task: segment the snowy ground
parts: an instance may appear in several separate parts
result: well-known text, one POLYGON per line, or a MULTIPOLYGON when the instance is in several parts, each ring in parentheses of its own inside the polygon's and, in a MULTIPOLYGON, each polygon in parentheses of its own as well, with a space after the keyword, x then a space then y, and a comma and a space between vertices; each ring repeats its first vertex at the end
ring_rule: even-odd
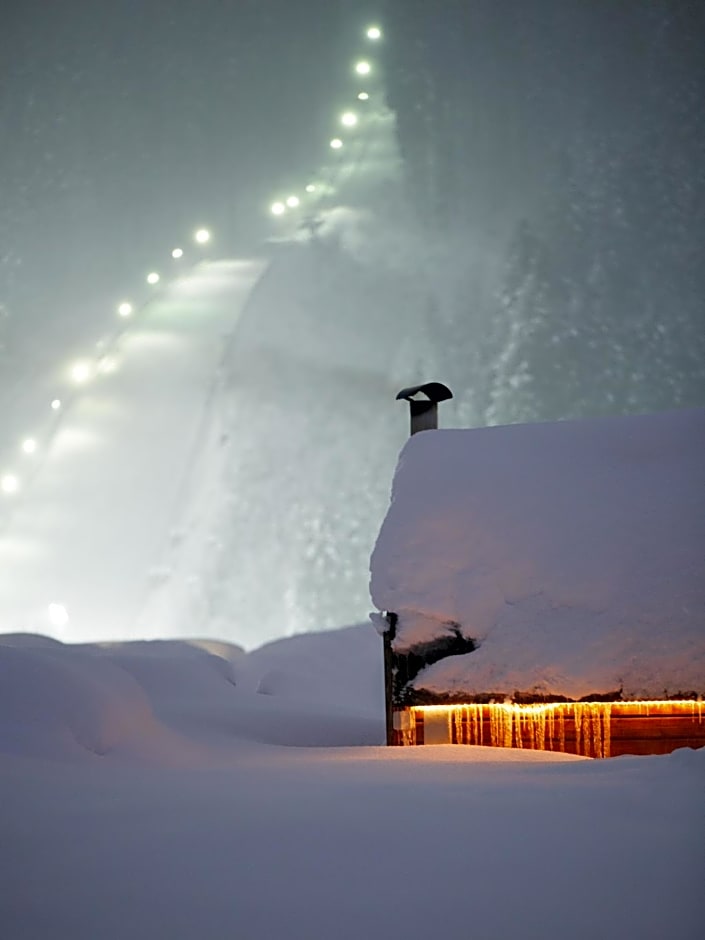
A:
POLYGON ((0 935, 6 940, 70 937, 74 940, 172 938, 411 938, 621 938, 697 940, 705 927, 702 875, 705 864, 705 752, 679 751, 666 757, 592 761, 553 754, 452 746, 389 750, 378 746, 383 736, 379 637, 368 626, 280 641, 246 655, 228 644, 201 645, 173 643, 70 647, 26 637, 0 637, 0 935))

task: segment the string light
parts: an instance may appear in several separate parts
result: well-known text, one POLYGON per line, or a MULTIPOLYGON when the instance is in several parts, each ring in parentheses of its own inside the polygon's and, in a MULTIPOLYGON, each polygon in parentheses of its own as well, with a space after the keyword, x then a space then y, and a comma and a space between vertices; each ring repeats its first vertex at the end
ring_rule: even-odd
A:
POLYGON ((701 700, 638 700, 634 701, 541 703, 522 705, 513 703, 411 706, 407 711, 410 719, 405 743, 417 743, 417 723, 420 718, 422 726, 426 716, 444 721, 449 743, 566 751, 590 757, 609 757, 611 752, 611 722, 622 717, 642 717, 678 715, 699 724, 703 721, 705 705, 701 700))

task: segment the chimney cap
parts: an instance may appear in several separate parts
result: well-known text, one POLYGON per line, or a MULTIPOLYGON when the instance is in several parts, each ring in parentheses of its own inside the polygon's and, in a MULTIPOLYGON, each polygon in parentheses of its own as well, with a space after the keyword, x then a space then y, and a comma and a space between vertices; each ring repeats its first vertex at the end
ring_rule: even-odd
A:
POLYGON ((436 403, 454 398, 452 393, 448 387, 439 382, 430 382, 402 389, 396 396, 396 400, 424 400, 436 403))

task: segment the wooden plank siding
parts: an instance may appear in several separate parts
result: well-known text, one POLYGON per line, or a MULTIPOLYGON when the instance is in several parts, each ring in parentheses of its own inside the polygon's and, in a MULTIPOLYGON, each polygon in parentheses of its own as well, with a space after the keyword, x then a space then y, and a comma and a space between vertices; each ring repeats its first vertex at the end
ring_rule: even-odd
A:
POLYGON ((478 745, 559 751, 591 757, 612 757, 627 754, 642 755, 665 754, 682 747, 705 747, 705 703, 697 701, 665 701, 657 702, 555 703, 541 705, 483 704, 395 707, 393 714, 391 744, 399 747, 438 743, 478 745))

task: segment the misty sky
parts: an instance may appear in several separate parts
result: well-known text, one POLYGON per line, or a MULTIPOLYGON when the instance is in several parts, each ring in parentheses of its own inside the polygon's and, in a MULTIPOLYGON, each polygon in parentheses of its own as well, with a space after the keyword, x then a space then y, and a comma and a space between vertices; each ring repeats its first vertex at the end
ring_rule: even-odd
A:
MULTIPOLYGON (((268 203, 275 194, 301 181, 324 160, 335 115, 353 93, 350 66, 360 47, 362 28, 380 12, 386 26, 384 83, 397 119, 409 194, 424 222, 434 222, 473 248, 479 265, 478 235, 491 240, 492 264, 499 265, 517 226, 528 219, 552 256, 555 280, 584 286, 603 246, 615 261, 614 282, 604 289, 609 342, 616 313, 640 317, 651 298, 689 320, 671 345, 690 350, 702 292, 698 255, 703 233, 702 87, 703 6, 699 1, 582 0, 387 0, 379 4, 347 0, 67 0, 59 4, 29 0, 4 5, 0 34, 0 303, 17 322, 75 331, 120 294, 199 223, 213 226, 224 255, 255 251, 269 231, 268 203), (565 236, 590 223, 593 231, 576 245, 565 236), (633 286, 660 267, 657 285, 633 286)), ((461 296, 487 296, 498 287, 473 281, 455 290, 461 296)), ((461 311, 456 315, 463 337, 476 347, 461 311)), ((655 402, 692 401, 693 394, 669 394, 655 402)), ((444 348, 460 348, 456 337, 446 337, 444 348)), ((482 316, 497 320, 489 306, 482 316)))
POLYGON ((4 7, 0 35, 0 99, 2 203, 0 213, 0 301, 14 314, 43 320, 49 296, 64 304, 98 301, 106 291, 199 222, 209 224, 219 231, 222 243, 251 250, 262 231, 255 227, 273 192, 321 162, 337 96, 344 100, 355 36, 359 36, 361 5, 325 0, 195 0, 70 0, 57 4, 29 0, 4 7))

